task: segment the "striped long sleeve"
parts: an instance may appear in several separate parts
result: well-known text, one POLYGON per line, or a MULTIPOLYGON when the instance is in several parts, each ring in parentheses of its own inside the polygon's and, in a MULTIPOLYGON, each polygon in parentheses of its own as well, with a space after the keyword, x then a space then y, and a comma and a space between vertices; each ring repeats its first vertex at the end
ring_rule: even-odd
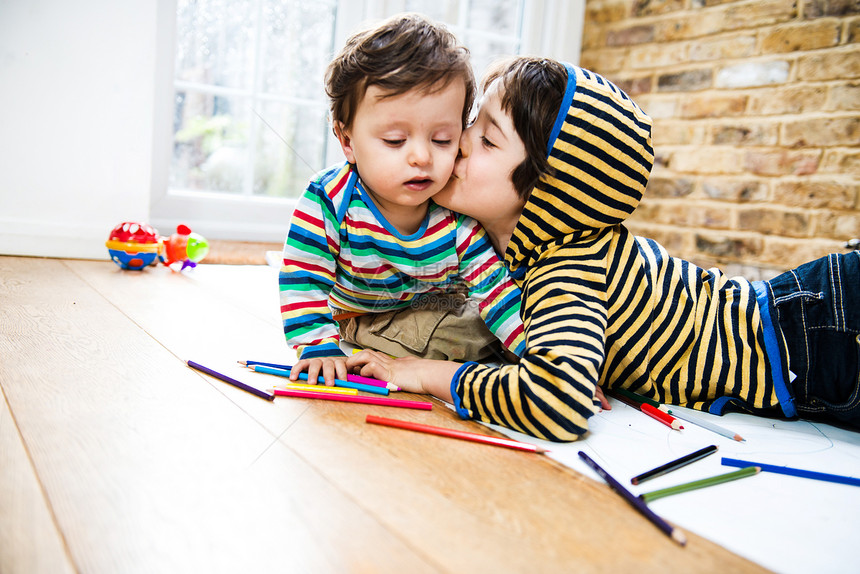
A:
POLYGON ((418 298, 427 294, 448 292, 457 284, 465 283, 490 330, 514 353, 523 353, 524 337, 520 313, 520 293, 495 253, 483 229, 475 220, 452 212, 431 202, 424 222, 415 233, 405 236, 388 223, 365 191, 355 171, 347 165, 326 171, 307 189, 295 210, 285 244, 279 280, 282 319, 287 342, 296 347, 301 358, 340 355, 338 327, 331 314, 330 305, 344 311, 364 313, 382 312, 406 308, 418 298))
MULTIPOLYGON (((522 310, 527 346, 519 364, 496 368, 470 363, 460 368, 450 384, 458 414, 503 425, 548 440, 572 441, 588 430, 588 418, 597 411, 596 387, 627 389, 662 402, 721 414, 728 405, 753 412, 791 412, 780 400, 787 382, 774 379, 779 370, 771 366, 765 347, 765 326, 754 285, 742 278, 730 278, 715 269, 704 269, 670 256, 656 241, 634 237, 622 223, 636 209, 646 187, 653 159, 650 136, 651 119, 624 93, 601 76, 568 65, 568 85, 548 147, 550 170, 532 191, 507 248, 506 259, 514 275, 522 278, 522 310)), ((787 373, 785 352, 776 359, 787 373)))

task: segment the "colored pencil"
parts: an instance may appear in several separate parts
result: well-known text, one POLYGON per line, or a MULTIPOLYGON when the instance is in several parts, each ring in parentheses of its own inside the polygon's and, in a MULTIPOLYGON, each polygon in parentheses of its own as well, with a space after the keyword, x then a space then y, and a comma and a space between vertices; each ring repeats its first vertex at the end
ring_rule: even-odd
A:
POLYGON ((788 475, 830 482, 856 486, 860 486, 860 478, 832 474, 800 469, 784 466, 780 466, 747 461, 723 457, 721 462, 725 466, 735 466, 739 467, 756 466, 761 468, 761 471, 788 475))
POLYGON ((274 387, 293 390, 299 390, 338 394, 354 396, 358 394, 358 390, 356 389, 336 387, 330 387, 323 385, 316 385, 301 383, 287 383, 281 386, 274 387))
POLYGON ((658 409, 647 403, 642 403, 640 406, 640 410, 647 415, 675 430, 680 430, 684 428, 672 415, 658 409))
MULTIPOLYGON (((387 396, 390 392, 387 388, 348 381, 347 380, 335 379, 335 387, 351 388, 366 392, 387 396)), ((290 370, 281 369, 259 365, 249 366, 253 371, 289 378, 290 374, 290 370)), ((300 373, 298 376, 299 380, 309 381, 309 377, 307 373, 300 373)), ((320 384, 325 385, 325 378, 321 376, 316 380, 320 384)))
POLYGON ((614 388, 613 391, 617 393, 641 404, 646 403, 668 414, 672 414, 669 408, 657 401, 622 388, 614 388))
POLYGON ((371 415, 366 415, 366 423, 375 424, 420 432, 492 445, 505 447, 523 451, 542 454, 548 451, 542 447, 514 440, 494 437, 486 435, 417 423, 397 419, 393 419, 371 415))
POLYGON ((615 389, 606 391, 610 396, 631 407, 643 413, 668 426, 674 430, 679 430, 684 428, 672 416, 665 412, 661 411, 646 403, 637 401, 617 392, 615 389))
MULTIPOLYGON (((352 382, 387 388, 390 391, 399 391, 402 389, 396 385, 381 380, 358 375, 348 374, 346 380, 352 382)), ((241 364, 250 367, 257 365, 287 370, 291 370, 292 365, 269 363, 254 361, 237 361, 241 364)))
POLYGON ((739 442, 744 442, 745 440, 742 436, 734 432, 705 419, 681 412, 677 409, 672 410, 672 416, 701 427, 705 429, 716 433, 739 442))
POLYGON ((760 472, 761 468, 757 466, 750 466, 739 470, 715 476, 690 482, 638 495, 644 502, 649 503, 660 498, 711 486, 754 475, 760 472))
POLYGON ((631 479, 631 484, 636 485, 656 477, 663 475, 692 463, 716 452, 718 448, 715 444, 701 449, 672 461, 641 474, 631 479))
POLYGON ((210 375, 232 385, 249 392, 267 400, 273 400, 275 395, 268 392, 249 385, 201 365, 188 359, 187 364, 190 367, 210 375))
POLYGON ((382 397, 358 396, 351 396, 321 393, 310 391, 300 391, 275 389, 273 393, 277 396, 285 396, 299 398, 307 398, 359 403, 364 404, 428 410, 432 410, 432 403, 399 399, 394 399, 382 397))
POLYGON ((682 546, 686 545, 686 537, 683 532, 672 526, 648 508, 645 502, 634 495, 610 475, 583 451, 579 451, 578 456, 604 479, 614 491, 620 495, 642 515, 675 541, 682 546))

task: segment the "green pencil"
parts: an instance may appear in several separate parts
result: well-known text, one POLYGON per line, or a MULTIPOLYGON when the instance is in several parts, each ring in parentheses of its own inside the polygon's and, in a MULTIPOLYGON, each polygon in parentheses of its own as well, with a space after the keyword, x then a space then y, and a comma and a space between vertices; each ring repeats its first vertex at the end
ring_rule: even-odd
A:
POLYGON ((640 499, 647 503, 657 499, 697 489, 715 485, 742 478, 754 475, 761 471, 760 467, 750 466, 739 470, 704 479, 699 480, 645 493, 639 495, 640 499))

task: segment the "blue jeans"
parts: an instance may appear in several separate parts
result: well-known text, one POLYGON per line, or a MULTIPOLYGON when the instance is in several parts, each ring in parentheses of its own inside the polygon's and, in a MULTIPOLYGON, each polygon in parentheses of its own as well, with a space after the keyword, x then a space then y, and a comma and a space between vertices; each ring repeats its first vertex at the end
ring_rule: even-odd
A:
POLYGON ((775 314, 773 318, 778 324, 786 341, 790 369, 797 377, 792 384, 798 414, 803 417, 841 423, 860 428, 860 250, 845 254, 833 254, 806 264, 782 274, 767 282, 775 314))

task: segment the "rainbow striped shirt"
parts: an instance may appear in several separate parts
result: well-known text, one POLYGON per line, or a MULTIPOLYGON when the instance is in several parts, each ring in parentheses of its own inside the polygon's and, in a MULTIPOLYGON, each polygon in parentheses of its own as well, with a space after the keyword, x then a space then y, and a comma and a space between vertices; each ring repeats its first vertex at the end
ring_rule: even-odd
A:
POLYGON ((352 166, 347 163, 324 170, 309 185, 294 211, 285 243, 279 279, 281 313, 285 338, 297 350, 300 358, 320 356, 340 356, 338 327, 332 316, 332 307, 349 312, 376 313, 406 308, 422 295, 448 292, 458 284, 467 286, 471 299, 478 303, 481 316, 491 330, 508 349, 520 356, 524 348, 524 333, 520 315, 520 292, 496 255, 484 231, 476 221, 430 202, 425 221, 415 233, 404 237, 387 221, 370 198, 352 166))

